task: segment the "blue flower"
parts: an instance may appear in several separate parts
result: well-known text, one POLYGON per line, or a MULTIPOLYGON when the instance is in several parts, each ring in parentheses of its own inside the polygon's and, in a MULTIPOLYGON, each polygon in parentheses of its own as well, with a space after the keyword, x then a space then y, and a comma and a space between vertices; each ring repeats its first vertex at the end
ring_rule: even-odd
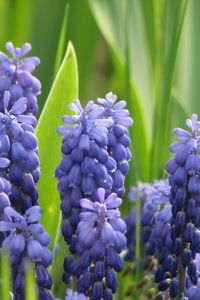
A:
POLYGON ((67 289, 66 294, 67 292, 67 297, 66 295, 65 300, 86 300, 86 296, 83 294, 82 293, 80 294, 76 292, 74 292, 70 289, 67 289))
POLYGON ((33 206, 26 211, 24 216, 19 214, 16 210, 9 206, 4 208, 4 213, 7 218, 0 222, 0 232, 6 232, 7 236, 2 243, 2 247, 8 250, 10 255, 11 265, 12 268, 13 290, 14 297, 24 297, 24 277, 26 266, 26 261, 29 260, 34 264, 37 279, 39 299, 44 300, 49 294, 49 299, 53 299, 50 291, 52 284, 52 280, 46 268, 52 263, 52 255, 48 248, 50 241, 50 237, 45 231, 42 225, 37 224, 41 217, 41 208, 38 206, 33 206))
POLYGON ((126 240, 124 234, 126 227, 124 221, 120 217, 120 213, 117 209, 121 204, 122 200, 114 193, 111 193, 105 200, 105 191, 103 188, 99 188, 97 192, 100 201, 93 202, 90 200, 85 198, 81 199, 80 203, 83 210, 80 215, 80 221, 77 228, 78 232, 79 240, 82 243, 87 247, 91 247, 95 240, 99 239, 103 241, 104 244, 108 246, 111 245, 115 247, 120 251, 126 247, 126 240))
MULTIPOLYGON (((132 156, 129 148, 130 144, 130 140, 127 129, 132 126, 133 122, 132 118, 129 116, 129 112, 126 108, 125 110, 126 102, 123 100, 116 102, 117 96, 111 92, 106 95, 105 99, 99 98, 98 97, 97 101, 103 108, 102 117, 107 118, 111 118, 113 121, 113 125, 109 128, 108 139, 108 152, 111 157, 116 161, 116 165, 110 170, 109 174, 111 175, 113 182, 113 187, 112 191, 117 193, 120 196, 124 195, 125 189, 124 182, 125 184, 125 178, 128 173, 129 169, 129 162, 132 156)), ((98 107, 98 105, 95 106, 98 107)))
POLYGON ((62 201, 61 206, 63 221, 62 231, 65 241, 69 244, 69 248, 72 254, 76 254, 79 258, 74 261, 69 257, 65 258, 64 267, 63 279, 65 283, 70 283, 71 275, 78 277, 77 289, 79 293, 83 292, 86 296, 89 292, 95 300, 104 297, 107 299, 112 299, 112 293, 116 292, 117 284, 115 278, 115 271, 121 271, 123 264, 119 254, 126 246, 126 240, 124 235, 125 229, 125 224, 120 218, 120 214, 117 208, 120 204, 119 194, 124 193, 124 180, 128 170, 128 162, 130 155, 128 148, 130 141, 125 127, 118 128, 117 134, 120 139, 112 154, 109 144, 111 134, 115 122, 112 117, 105 114, 105 108, 104 108, 90 100, 83 109, 77 98, 69 107, 75 114, 72 116, 63 116, 63 120, 66 125, 58 127, 58 133, 64 135, 62 143, 62 160, 57 169, 55 174, 58 179, 58 187, 62 201), (102 280, 105 275, 107 288, 104 287, 102 280), (92 281, 92 274, 95 273, 95 282, 92 281), (94 262, 94 271, 91 264, 92 259, 94 262), (117 190, 117 194, 111 193, 117 190), (106 258, 106 263, 102 260, 106 258), (89 291, 90 286, 93 289, 89 291))
POLYGON ((59 126, 57 130, 58 133, 63 135, 66 137, 70 136, 73 138, 80 139, 79 144, 79 148, 83 150, 89 150, 89 139, 92 138, 101 145, 104 146, 107 144, 107 140, 108 130, 107 128, 111 127, 112 123, 112 119, 104 119, 100 118, 102 110, 100 107, 95 107, 93 101, 89 101, 84 109, 82 107, 79 100, 75 98, 74 103, 69 105, 69 108, 76 113, 74 116, 63 116, 62 121, 68 125, 66 126, 59 126), (70 126, 71 123, 77 126, 70 126))
POLYGON ((79 256, 77 260, 66 262, 66 272, 70 273, 78 278, 77 288, 79 293, 83 293, 87 296, 92 295, 92 299, 97 300, 102 299, 107 299, 108 295, 112 300, 112 293, 115 293, 117 289, 117 281, 115 273, 121 271, 123 266, 123 263, 119 253, 126 248, 126 241, 125 234, 126 226, 124 221, 120 217, 120 213, 118 209, 121 203, 121 199, 114 193, 112 193, 106 197, 104 188, 99 188, 97 191, 97 201, 92 201, 89 199, 83 198, 79 201, 82 209, 80 215, 80 221, 77 227, 77 233, 76 254, 79 256))
POLYGON ((102 109, 94 109, 93 102, 89 101, 84 110, 77 99, 69 106, 76 114, 73 116, 64 116, 63 119, 67 125, 58 127, 58 132, 64 135, 62 146, 62 160, 56 171, 56 176, 59 180, 58 187, 62 199, 61 208, 64 220, 62 231, 66 241, 70 244, 72 236, 76 233, 77 225, 79 221, 80 203, 80 199, 85 196, 89 196, 94 199, 97 187, 103 187, 107 189, 107 191, 111 190, 112 184, 111 178, 105 166, 105 164, 109 158, 107 151, 107 143, 108 127, 113 123, 108 120, 97 119, 102 110, 102 109), (70 125, 74 123, 74 127, 70 125))
MULTIPOLYGON (((139 182, 136 187, 132 187, 129 192, 129 199, 134 202, 137 200, 140 201, 141 209, 140 217, 141 233, 141 239, 146 246, 146 254, 150 255, 154 255, 156 251, 156 244, 153 238, 153 229, 155 225, 159 222, 156 221, 167 223, 169 221, 171 214, 170 210, 167 205, 169 201, 170 189, 168 182, 168 180, 153 180, 152 184, 139 182), (160 206, 160 212, 157 214, 158 206, 160 206), (166 219, 163 220, 164 216, 166 219)), ((129 215, 125 217, 125 221, 127 226, 127 230, 126 234, 127 240, 127 246, 128 250, 125 258, 128 260, 133 260, 135 256, 136 238, 135 240, 136 224, 136 211, 135 206, 129 215)))
MULTIPOLYGON (((11 190, 11 186, 9 182, 5 179, 1 177, 0 178, 0 221, 7 221, 8 219, 8 217, 6 213, 5 215, 4 209, 9 206, 10 206, 10 202, 9 195, 11 190)), ((5 232, 1 232, 0 230, 0 249, 2 246, 2 244, 7 235, 7 233, 5 232)), ((0 160, 0 165, 1 163, 1 158, 0 160)))
POLYGON ((20 211, 24 211, 31 206, 37 204, 38 198, 37 190, 35 185, 38 180, 40 175, 38 153, 37 139, 34 132, 34 127, 36 123, 35 117, 31 115, 24 115, 24 111, 26 110, 26 98, 19 98, 11 107, 8 111, 8 103, 10 98, 10 94, 7 90, 3 95, 4 104, 4 108, 3 112, 0 112, 0 166, 1 176, 6 178, 11 184, 11 191, 10 200, 13 205, 18 205, 20 211))
MULTIPOLYGON (((169 149, 176 155, 167 163, 166 169, 169 175, 169 182, 171 187, 169 200, 171 204, 171 211, 170 226, 168 230, 170 232, 171 242, 168 238, 168 242, 165 246, 165 251, 161 247, 161 252, 164 253, 159 260, 161 265, 156 275, 157 282, 163 280, 167 277, 171 276, 171 282, 169 288, 169 292, 172 298, 178 295, 184 296, 184 294, 187 289, 186 282, 188 282, 196 287, 198 279, 198 274, 195 259, 196 253, 199 253, 200 249, 200 236, 199 232, 200 226, 200 220, 199 215, 200 209, 199 205, 200 185, 200 169, 199 144, 200 140, 199 136, 200 128, 200 123, 197 119, 197 115, 193 114, 191 118, 186 121, 186 124, 190 131, 179 128, 174 128, 174 134, 178 137, 178 141, 173 142, 169 149), (184 278, 188 278, 185 282, 184 278)), ((193 288, 189 292, 185 294, 190 300, 193 293, 193 288)), ((194 289, 194 299, 195 299, 196 292, 198 296, 198 289, 194 289)), ((161 218, 167 220, 166 216, 163 214, 161 218)), ((161 228, 157 230, 161 233, 161 228)), ((165 241, 167 234, 164 240, 162 237, 162 241, 165 241)), ((165 229, 162 225, 162 231, 165 229)))
POLYGON ((129 116, 129 112, 127 109, 123 109, 126 107, 126 101, 122 100, 118 102, 116 102, 117 98, 117 96, 111 92, 107 93, 104 100, 104 98, 97 98, 97 102, 103 106, 105 111, 105 113, 107 116, 112 118, 116 124, 119 124, 127 128, 131 127, 133 123, 133 121, 131 117, 129 116))
MULTIPOLYGON (((27 104, 26 113, 31 113, 36 114, 38 110, 37 101, 36 96, 40 93, 41 85, 38 79, 31 74, 35 69, 40 62, 39 58, 35 57, 21 58, 25 55, 31 50, 31 46, 29 43, 25 43, 21 48, 15 48, 11 42, 7 42, 6 47, 7 51, 12 55, 12 58, 0 51, 0 92, 2 95, 5 91, 9 91, 11 95, 10 100, 8 104, 9 109, 19 98, 23 97, 27 97, 27 104)), ((2 112, 3 106, 2 101, 0 101, 0 109, 2 112)))

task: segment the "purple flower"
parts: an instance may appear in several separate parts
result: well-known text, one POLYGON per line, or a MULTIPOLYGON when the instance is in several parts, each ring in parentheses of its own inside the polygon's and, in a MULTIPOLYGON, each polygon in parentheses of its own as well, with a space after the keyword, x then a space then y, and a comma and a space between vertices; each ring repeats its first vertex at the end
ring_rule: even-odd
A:
MULTIPOLYGON (((5 215, 4 209, 9 206, 10 206, 10 202, 9 195, 11 190, 11 186, 9 182, 5 179, 1 177, 0 178, 0 221, 8 221, 8 217, 6 213, 5 215)), ((5 232, 1 232, 0 230, 0 247, 2 247, 2 243, 6 237, 7 235, 7 233, 5 232)))
POLYGON ((119 124, 127 128, 131 127, 133 123, 132 117, 131 119, 129 116, 129 111, 126 109, 124 109, 126 105, 126 101, 122 100, 118 102, 116 102, 117 98, 117 96, 111 92, 110 91, 107 95, 106 93, 105 99, 99 98, 98 97, 97 102, 103 106, 105 110, 105 113, 107 116, 112 118, 116 124, 119 124))
POLYGON ((38 199, 37 190, 35 184, 38 180, 40 175, 39 167, 38 150, 37 139, 34 133, 34 127, 36 120, 34 116, 30 115, 25 115, 23 114, 26 109, 26 98, 21 98, 14 103, 8 112, 8 103, 10 98, 10 94, 7 90, 3 95, 4 105, 4 111, 0 113, 0 163, 1 175, 11 182, 11 191, 10 200, 13 205, 17 204, 21 211, 25 211, 30 206, 37 204, 37 197, 38 199))
MULTIPOLYGON (((106 95, 105 99, 98 98, 97 101, 103 108, 102 117, 107 118, 111 118, 113 121, 113 125, 109 128, 108 139, 108 152, 110 155, 116 162, 115 167, 111 168, 109 174, 111 175, 113 182, 113 187, 112 191, 117 193, 120 197, 124 194, 125 190, 124 181, 125 183, 125 178, 128 173, 129 169, 129 162, 132 156, 129 149, 130 143, 130 139, 128 135, 128 128, 132 126, 133 122, 132 118, 129 115, 129 111, 123 108, 126 106, 126 102, 123 100, 116 102, 117 96, 111 92, 106 95)), ((95 106, 98 107, 98 105, 95 106)))
POLYGON ((103 188, 99 188, 97 192, 99 200, 98 202, 93 202, 90 200, 85 198, 81 199, 80 203, 83 210, 80 215, 80 222, 77 229, 78 230, 79 240, 87 247, 93 245, 94 240, 101 239, 106 246, 112 245, 120 250, 120 251, 126 247, 126 241, 124 235, 125 230, 126 226, 124 222, 120 217, 120 213, 117 208, 121 205, 122 200, 116 196, 118 194, 111 193, 105 200, 105 191, 103 188))
POLYGON ((0 222, 0 232, 6 232, 7 236, 3 242, 2 247, 9 251, 12 270, 12 277, 14 290, 13 291, 14 297, 24 297, 24 277, 27 259, 31 261, 35 267, 36 276, 37 278, 39 299, 44 299, 44 295, 51 297, 47 299, 53 299, 49 290, 50 290, 52 283, 51 277, 46 269, 52 262, 52 255, 48 248, 50 242, 50 238, 43 228, 38 222, 41 217, 41 208, 38 206, 34 206, 26 210, 24 217, 18 213, 12 207, 8 206, 3 210, 7 219, 0 222))
POLYGON ((113 126, 115 122, 112 117, 105 114, 105 109, 99 105, 95 104, 90 100, 84 109, 77 98, 69 107, 76 113, 72 116, 64 116, 63 119, 66 125, 58 127, 58 133, 64 135, 62 143, 62 160, 56 171, 56 176, 58 179, 58 187, 62 201, 61 206, 63 218, 63 224, 62 231, 65 241, 69 244, 69 248, 72 254, 76 254, 79 258, 75 260, 69 257, 65 257, 63 279, 66 284, 70 283, 71 275, 78 278, 77 289, 79 293, 89 294, 95 299, 105 298, 106 299, 112 299, 112 294, 117 290, 117 284, 115 271, 119 271, 123 268, 123 263, 119 254, 126 246, 126 240, 124 235, 125 229, 125 224, 120 218, 120 214, 118 208, 121 202, 119 195, 124 192, 124 180, 128 170, 128 161, 130 157, 130 152, 127 147, 130 143, 126 128, 122 126, 116 130, 119 140, 115 148, 109 147, 110 139, 110 134, 112 134, 113 126), (102 281, 105 276, 106 280, 106 284, 105 288, 102 281), (96 277, 95 282, 92 280, 93 272, 96 277), (93 259, 94 271, 91 263, 93 259), (112 193, 115 190, 117 194, 112 193))
POLYGON ((65 300, 86 300, 86 296, 83 294, 82 293, 80 294, 76 292, 74 292, 70 289, 67 289, 66 294, 67 292, 67 297, 66 295, 65 300))
POLYGON ((120 217, 120 213, 118 209, 121 203, 121 199, 114 193, 112 193, 106 197, 104 188, 99 188, 97 191, 97 201, 92 201, 86 198, 81 199, 80 203, 82 209, 80 215, 80 221, 77 228, 77 235, 76 252, 78 256, 77 260, 70 262, 71 261, 66 262, 66 272, 70 273, 78 278, 77 288, 78 292, 83 293, 88 297, 92 294, 92 298, 96 300, 103 298, 103 299, 107 299, 108 295, 112 300, 112 293, 115 293, 117 289, 117 281, 115 273, 121 271, 123 266, 123 263, 119 253, 126 248, 126 241, 125 234, 126 226, 124 221, 120 217))
MULTIPOLYGON (((198 273, 196 268, 195 257, 200 250, 200 236, 199 232, 200 226, 200 220, 199 216, 200 208, 199 204, 200 188, 200 172, 199 141, 200 123, 197 119, 197 115, 193 114, 191 118, 185 122, 190 131, 179 128, 174 128, 174 134, 178 137, 178 141, 174 142, 169 148, 175 155, 167 164, 166 169, 169 175, 170 193, 169 199, 171 204, 171 216, 168 231, 170 233, 171 243, 169 239, 164 248, 160 247, 160 253, 164 253, 160 257, 159 261, 161 265, 158 269, 156 275, 156 281, 158 282, 166 279, 170 273, 171 281, 169 288, 169 292, 172 298, 178 295, 183 295, 187 289, 186 283, 190 282, 190 285, 196 286, 198 281, 198 273), (179 276, 180 269, 182 274, 179 276), (187 278, 186 281, 182 278, 187 278)), ((163 233, 165 230, 163 225, 161 229, 159 223, 157 233, 165 236, 164 242, 168 234, 163 233)), ((161 221, 169 221, 168 214, 161 212, 161 221)), ((189 299, 193 292, 192 288, 191 293, 185 294, 189 299)), ((194 297, 197 290, 195 288, 194 297)))
MULTIPOLYGON (((156 218, 160 219, 164 215, 168 221, 168 216, 171 216, 170 211, 165 210, 165 209, 159 212, 159 215, 157 215, 158 205, 160 205, 160 209, 162 209, 164 205, 167 205, 169 201, 169 194, 170 188, 167 180, 154 180, 152 184, 139 182, 137 186, 130 189, 129 194, 129 199, 134 202, 139 199, 141 207, 140 219, 141 231, 141 239, 146 246, 146 254, 151 255, 155 254, 156 248, 155 241, 151 238, 153 229, 156 222, 156 218), (164 213, 167 212, 167 214, 164 213)), ((135 206, 130 214, 126 216, 125 220, 127 227, 126 238, 127 236, 127 246, 128 250, 126 256, 126 260, 133 260, 135 255, 136 239, 135 241, 136 221, 136 211, 135 206)))
POLYGON ((185 294, 188 300, 196 300, 200 299, 200 287, 192 286, 194 287, 189 288, 186 292, 185 294))
MULTIPOLYGON (((41 85, 38 79, 31 74, 35 69, 40 62, 39 58, 35 57, 21 58, 25 55, 31 50, 31 46, 29 43, 25 43, 21 48, 15 48, 11 42, 7 42, 6 47, 7 51, 12 55, 12 58, 0 51, 0 91, 2 95, 5 91, 9 91, 11 96, 8 105, 9 109, 19 98, 23 97, 27 97, 27 104, 26 113, 31 113, 36 114, 38 110, 37 101, 36 96, 40 93, 41 85)), ((0 109, 2 112, 3 106, 2 101, 1 102, 0 109)))
POLYGON ((58 133, 65 136, 70 136, 74 138, 80 138, 79 144, 79 148, 87 150, 89 149, 89 140, 92 138, 101 145, 104 146, 107 144, 107 140, 108 130, 107 128, 111 127, 112 123, 112 119, 104 119, 100 118, 102 110, 100 107, 95 107, 93 101, 89 101, 84 109, 82 107, 79 100, 77 98, 74 102, 69 105, 69 108, 76 113, 74 116, 63 116, 62 121, 68 125, 66 126, 59 126, 57 130, 58 133), (69 126, 72 124, 77 126, 69 126))
POLYGON ((109 156, 107 152, 107 138, 108 130, 106 126, 110 126, 111 122, 108 120, 97 119, 100 113, 98 108, 93 109, 93 102, 89 101, 84 110, 78 100, 75 100, 69 107, 77 114, 73 116, 64 116, 63 121, 68 125, 58 127, 58 132, 64 135, 62 147, 62 160, 56 171, 56 176, 59 180, 58 186, 62 201, 61 207, 64 220, 62 231, 66 241, 70 244, 73 234, 76 234, 77 225, 79 221, 80 199, 84 197, 89 196, 94 199, 97 187, 103 187, 107 189, 107 191, 111 190, 112 184, 111 178, 105 166, 109 156), (74 123, 74 127, 70 125, 74 123))

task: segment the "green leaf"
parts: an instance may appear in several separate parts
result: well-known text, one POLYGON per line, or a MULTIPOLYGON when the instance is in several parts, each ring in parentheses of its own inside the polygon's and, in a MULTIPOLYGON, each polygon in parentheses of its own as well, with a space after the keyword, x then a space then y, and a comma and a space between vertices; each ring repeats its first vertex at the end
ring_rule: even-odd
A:
POLYGON ((54 78, 56 74, 57 73, 59 68, 62 61, 65 48, 66 35, 67 29, 68 18, 69 10, 69 4, 66 4, 65 13, 61 30, 59 40, 57 51, 55 63, 54 70, 54 78))
POLYGON ((78 96, 78 74, 76 57, 73 45, 69 42, 63 62, 59 70, 39 120, 36 130, 40 152, 39 151, 39 156, 41 164, 41 177, 38 186, 40 204, 43 210, 43 215, 42 222, 51 237, 53 246, 55 245, 60 224, 60 202, 58 193, 56 187, 57 183, 54 177, 55 169, 61 159, 61 137, 56 134, 56 129, 61 123, 61 118, 63 114, 69 113, 68 105, 72 100, 78 96))
POLYGON ((148 165, 149 148, 151 137, 151 122, 152 115, 151 92, 151 79, 149 68, 148 57, 144 46, 146 42, 143 34, 143 29, 142 18, 137 1, 130 1, 130 0, 119 2, 116 0, 105 1, 107 0, 89 0, 90 7, 95 17, 97 23, 103 35, 110 46, 114 65, 118 78, 118 88, 127 102, 131 115, 135 121, 133 126, 130 131, 134 150, 134 173, 132 172, 130 176, 132 179, 132 184, 134 184, 134 180, 138 177, 143 180, 148 180, 149 164, 148 165))
POLYGON ((184 24, 181 38, 180 45, 179 53, 177 61, 177 69, 176 73, 175 86, 181 96, 181 100, 183 104, 187 109, 187 117, 190 117, 192 113, 200 114, 200 107, 199 103, 200 95, 200 87, 199 83, 200 73, 200 58, 199 54, 200 50, 200 38, 198 28, 199 28, 200 12, 200 1, 190 1, 188 6, 188 10, 184 24))
POLYGON ((36 284, 35 275, 31 263, 27 262, 26 267, 25 282, 25 286, 26 300, 38 300, 37 293, 36 284))
POLYGON ((164 33, 161 37, 160 43, 163 44, 163 49, 162 58, 159 63, 160 63, 159 70, 159 76, 157 85, 156 98, 156 102, 154 114, 154 124, 153 128, 154 136, 154 143, 152 144, 151 155, 152 166, 151 171, 151 177, 152 179, 161 177, 164 172, 164 169, 168 155, 168 150, 169 138, 171 134, 169 130, 171 126, 172 116, 172 111, 171 94, 175 69, 176 58, 182 29, 188 2, 188 0, 182 1, 175 0, 177 1, 168 1, 164 2, 165 6, 163 8, 163 29, 164 33))
POLYGON ((7 253, 1 250, 1 274, 0 293, 1 299, 8 300, 10 300, 10 296, 9 294, 11 290, 11 281, 10 266, 9 257, 7 253))

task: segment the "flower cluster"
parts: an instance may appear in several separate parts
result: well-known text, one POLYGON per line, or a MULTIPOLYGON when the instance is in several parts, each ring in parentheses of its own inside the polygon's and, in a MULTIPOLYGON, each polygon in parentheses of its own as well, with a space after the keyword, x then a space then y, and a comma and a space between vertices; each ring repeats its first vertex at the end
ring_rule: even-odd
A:
MULTIPOLYGON (((63 279, 66 283, 70 282, 70 275, 72 274, 78 278, 78 291, 88 295, 92 295, 93 299, 112 299, 112 292, 115 292, 117 287, 114 270, 119 271, 122 266, 122 261, 118 254, 126 245, 124 236, 125 226, 122 231, 114 228, 123 241, 119 239, 119 244, 122 243, 123 247, 115 244, 110 230, 107 237, 107 243, 111 243, 109 250, 105 250, 105 242, 96 236, 97 232, 100 237, 101 228, 97 230, 98 220, 88 225, 95 228, 88 234, 81 229, 81 224, 86 224, 83 219, 85 210, 83 198, 85 198, 96 206, 91 210, 102 210, 100 218, 109 224, 106 220, 112 217, 106 215, 109 211, 105 204, 102 203, 102 208, 96 204, 104 200, 99 195, 100 191, 104 191, 106 199, 113 194, 114 190, 118 194, 114 197, 124 194, 124 180, 128 170, 128 162, 131 156, 129 148, 130 140, 128 136, 127 128, 133 123, 124 107, 125 101, 114 104, 115 98, 107 114, 107 108, 93 102, 89 101, 84 109, 77 98, 69 107, 75 112, 75 116, 64 116, 63 121, 68 125, 58 127, 58 133, 64 135, 62 143, 62 160, 56 171, 56 176, 58 179, 58 187, 62 201, 61 206, 63 218, 63 223, 62 232, 66 242, 70 245, 70 250, 72 254, 76 253, 81 258, 73 262, 70 257, 65 258, 63 279), (117 266, 105 262, 105 257, 116 260, 117 266), (90 253, 90 248, 97 252, 97 257, 90 253), (111 139, 111 134, 115 140, 115 144, 110 145, 111 139), (99 246, 103 252, 99 257, 98 250, 99 246), (96 278, 92 277, 96 272, 98 273, 96 278), (95 265, 91 268, 92 260, 95 265), (82 273, 84 268, 84 278, 82 273), (107 279, 103 281, 105 275, 107 279), (114 285, 110 285, 112 280, 114 285), (122 119, 120 122, 120 113, 122 119), (96 241, 93 246, 91 244, 96 241)), ((114 207, 116 212, 113 217, 119 219, 119 213, 116 209, 120 203, 116 199, 118 205, 114 207)), ((96 213, 92 212, 93 220, 96 213)), ((105 104, 109 98, 107 94, 105 104)))
POLYGON ((170 221, 171 225, 170 229, 172 242, 162 259, 160 268, 157 275, 157 281, 160 281, 160 285, 162 285, 162 290, 166 290, 169 286, 169 292, 171 297, 184 297, 185 294, 190 299, 196 299, 195 291, 199 294, 199 290, 192 286, 187 292, 188 286, 188 282, 195 286, 198 284, 198 277, 195 259, 196 258, 196 254, 200 252, 200 220, 199 216, 200 208, 200 170, 199 143, 200 139, 199 135, 200 127, 200 122, 197 121, 197 115, 192 115, 191 119, 186 120, 186 124, 189 128, 191 132, 178 128, 174 129, 174 133, 178 136, 178 141, 174 143, 170 146, 170 151, 176 154, 168 163, 166 168, 169 175, 169 182, 171 186, 170 199, 172 216, 170 221), (194 296, 191 298, 190 293, 194 296))
POLYGON ((79 222, 80 204, 80 199, 87 196, 93 197, 95 200, 97 187, 103 187, 110 193, 112 186, 112 179, 107 171, 106 164, 109 163, 109 156, 106 149, 108 131, 107 127, 111 126, 112 122, 111 120, 106 120, 98 119, 101 109, 93 110, 93 102, 91 101, 86 105, 85 109, 82 108, 79 100, 75 100, 69 107, 78 115, 72 116, 64 116, 63 121, 68 124, 74 124, 77 126, 60 126, 57 133, 65 135, 62 142, 62 149, 63 157, 61 162, 56 171, 56 176, 59 180, 58 187, 62 201, 61 206, 64 221, 63 224, 62 232, 66 242, 70 244, 70 249, 72 253, 75 252, 75 243, 77 226, 79 222))
MULTIPOLYGON (((158 206, 162 207, 168 202, 169 198, 169 192, 170 188, 167 180, 155 180, 152 184, 139 182, 137 186, 130 189, 129 194, 129 199, 133 202, 140 201, 140 205, 141 209, 140 213, 141 241, 146 245, 145 254, 149 255, 153 255, 156 250, 155 243, 152 236, 152 229, 156 223, 157 214, 158 206)), ((127 260, 134 260, 135 256, 136 239, 135 235, 136 231, 136 210, 135 205, 130 214, 125 217, 125 221, 127 226, 127 230, 126 234, 127 240, 127 252, 125 258, 127 260)))
POLYGON ((25 97, 27 100, 26 114, 31 113, 36 114, 38 110, 37 100, 37 96, 40 92, 41 88, 41 85, 38 79, 32 75, 32 73, 40 62, 39 58, 35 57, 21 58, 25 55, 31 50, 31 46, 29 43, 25 43, 21 48, 15 48, 11 42, 7 42, 6 47, 7 51, 12 55, 12 58, 2 52, 0 52, 0 107, 0 111, 4 111, 3 99, 3 95, 5 91, 10 91, 10 100, 8 106, 9 110, 13 104, 21 97, 25 97))
POLYGON ((14 103, 8 112, 8 105, 10 98, 10 94, 7 90, 3 95, 4 107, 4 111, 0 113, 0 154, 2 162, 0 169, 1 176, 7 179, 11 184, 11 189, 10 200, 13 206, 18 208, 18 210, 23 212, 32 205, 36 205, 38 200, 38 193, 35 185, 38 180, 40 175, 39 166, 38 152, 37 139, 34 133, 34 127, 36 123, 35 117, 31 115, 26 115, 22 114, 26 111, 27 106, 27 102, 26 98, 20 98, 14 103))
POLYGON ((67 292, 67 297, 66 295, 65 300, 86 300, 86 299, 85 295, 81 293, 81 294, 76 293, 78 292, 74 292, 70 289, 67 289, 66 294, 67 292))
MULTIPOLYGON (((10 206, 10 201, 9 196, 11 188, 10 182, 5 179, 1 177, 0 178, 0 223, 1 221, 5 221, 7 220, 7 216, 4 211, 4 209, 8 206, 10 206)), ((7 235, 5 232, 0 230, 0 249, 1 247, 3 242, 7 235)), ((0 157, 0 165, 2 160, 0 157)))
POLYGON ((77 230, 78 234, 77 251, 79 258, 71 266, 71 271, 78 279, 77 287, 79 292, 82 292, 93 299, 112 299, 112 293, 115 293, 117 288, 117 282, 115 272, 120 272, 123 266, 123 262, 119 254, 122 250, 126 248, 126 239, 124 234, 126 229, 126 226, 124 222, 120 217, 120 213, 118 207, 121 203, 121 199, 114 193, 112 193, 105 199, 105 191, 102 187, 97 190, 98 200, 94 202, 85 198, 81 199, 81 203, 82 211, 80 215, 80 221, 77 230))
POLYGON ((113 158, 116 163, 116 167, 114 171, 109 172, 113 180, 112 191, 116 192, 119 196, 123 196, 125 190, 124 183, 125 177, 128 173, 129 169, 129 161, 131 158, 131 153, 129 148, 130 144, 130 140, 127 129, 131 127, 133 123, 133 119, 129 116, 129 112, 126 108, 125 110, 126 102, 123 100, 116 102, 117 96, 111 92, 106 95, 105 99, 99 98, 97 100, 98 103, 102 105, 104 109, 103 112, 103 117, 107 118, 111 117, 113 121, 113 125, 110 129, 108 135, 108 152, 111 158, 113 158))
POLYGON ((34 132, 34 128, 37 122, 33 114, 37 113, 37 102, 36 96, 40 90, 40 83, 31 73, 39 62, 36 57, 21 59, 19 58, 26 54, 31 48, 30 44, 25 44, 20 48, 14 48, 11 42, 6 45, 8 51, 14 56, 12 60, 6 55, 0 52, 0 161, 0 246, 9 250, 12 270, 13 294, 13 300, 21 300, 25 299, 24 285, 24 275, 26 268, 26 262, 30 260, 34 267, 37 280, 38 292, 38 296, 40 300, 47 300, 54 299, 50 291, 52 283, 51 277, 46 269, 52 262, 52 256, 48 248, 50 242, 50 238, 42 226, 37 223, 41 217, 41 210, 38 204, 38 195, 36 184, 40 176, 37 139, 34 132))
POLYGON ((14 299, 25 299, 25 291, 24 280, 26 267, 26 263, 30 260, 34 266, 37 278, 38 290, 38 295, 39 299, 53 299, 50 291, 52 284, 51 278, 46 268, 52 263, 52 256, 48 248, 50 241, 50 237, 44 230, 43 226, 37 223, 41 217, 41 208, 38 206, 33 206, 25 211, 24 216, 19 214, 12 207, 8 206, 4 208, 5 221, 0 221, 0 231, 8 233, 1 246, 9 251, 12 270, 12 277, 14 293, 14 299))

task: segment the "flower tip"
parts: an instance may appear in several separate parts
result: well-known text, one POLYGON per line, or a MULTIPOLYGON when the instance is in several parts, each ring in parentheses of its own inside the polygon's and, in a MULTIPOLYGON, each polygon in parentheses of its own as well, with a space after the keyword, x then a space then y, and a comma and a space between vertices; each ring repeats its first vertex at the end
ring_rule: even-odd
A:
POLYGON ((31 44, 26 42, 27 43, 24 43, 21 49, 22 54, 24 55, 29 52, 32 48, 31 44))
POLYGON ((14 54, 14 47, 12 42, 8 42, 5 44, 5 48, 12 54, 14 54))
POLYGON ((106 94, 106 100, 110 101, 114 103, 117 99, 117 95, 110 91, 110 92, 106 94))

